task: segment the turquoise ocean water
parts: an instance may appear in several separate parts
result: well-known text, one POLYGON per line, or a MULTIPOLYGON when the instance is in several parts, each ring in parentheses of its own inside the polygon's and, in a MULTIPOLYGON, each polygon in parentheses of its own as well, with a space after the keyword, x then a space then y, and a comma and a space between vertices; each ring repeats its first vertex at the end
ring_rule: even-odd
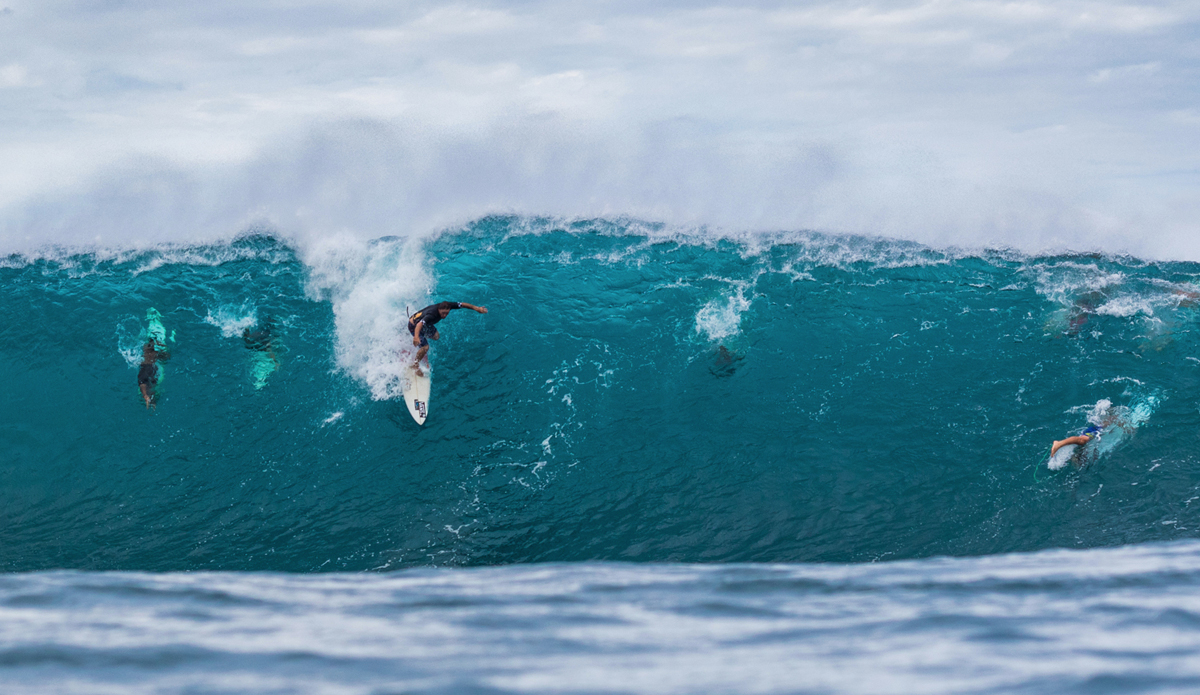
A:
POLYGON ((1200 264, 1099 255, 1032 256, 1009 250, 945 250, 885 239, 794 233, 739 235, 677 231, 635 221, 489 217, 426 239, 389 238, 317 249, 261 232, 218 243, 132 249, 49 249, 0 259, 0 409, 0 619, 0 670, 27 692, 898 692, 1194 691, 1200 610, 1196 530, 1200 525, 1200 347, 1196 329, 1200 264), (490 313, 452 312, 433 348, 433 393, 426 427, 413 423, 399 395, 407 313, 443 298, 487 306, 490 313), (171 337, 156 410, 146 410, 137 389, 137 368, 152 306, 171 337), (1050 443, 1102 419, 1109 427, 1090 455, 1055 473, 1043 463, 1050 443), (265 375, 241 333, 273 321, 279 370, 265 375), (1035 651, 1058 658, 1053 668, 1028 666, 1035 651))

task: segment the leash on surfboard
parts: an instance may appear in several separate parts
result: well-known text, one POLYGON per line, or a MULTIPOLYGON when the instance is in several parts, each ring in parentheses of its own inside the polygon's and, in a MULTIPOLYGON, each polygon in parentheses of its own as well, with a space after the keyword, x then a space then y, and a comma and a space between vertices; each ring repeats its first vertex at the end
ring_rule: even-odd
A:
POLYGON ((1050 453, 1048 451, 1039 461, 1035 466, 1033 471, 1034 475, 1035 482, 1040 482, 1038 475, 1038 472, 1042 465, 1046 463, 1050 457, 1050 453))

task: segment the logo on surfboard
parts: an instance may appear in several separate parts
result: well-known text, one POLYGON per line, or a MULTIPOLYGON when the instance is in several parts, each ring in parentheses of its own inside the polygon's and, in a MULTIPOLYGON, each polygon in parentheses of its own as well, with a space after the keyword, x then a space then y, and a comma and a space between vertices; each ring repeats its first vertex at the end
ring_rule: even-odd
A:
POLYGON ((414 406, 419 413, 422 418, 426 417, 426 403, 418 399, 414 399, 414 406))

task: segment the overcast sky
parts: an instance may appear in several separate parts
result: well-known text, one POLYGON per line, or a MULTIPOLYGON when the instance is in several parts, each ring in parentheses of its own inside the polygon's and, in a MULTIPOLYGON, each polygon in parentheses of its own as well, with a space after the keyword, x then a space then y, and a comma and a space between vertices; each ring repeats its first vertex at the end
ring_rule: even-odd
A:
POLYGON ((605 3, 231 2, 176 3, 103 1, 0 0, 0 242, 10 247, 57 241, 114 243, 229 235, 258 220, 299 235, 341 232, 370 236, 419 233, 495 211, 574 216, 626 214, 678 224, 708 224, 737 229, 813 229, 897 236, 937 244, 1124 250, 1160 257, 1200 258, 1200 2, 1050 2, 605 3))

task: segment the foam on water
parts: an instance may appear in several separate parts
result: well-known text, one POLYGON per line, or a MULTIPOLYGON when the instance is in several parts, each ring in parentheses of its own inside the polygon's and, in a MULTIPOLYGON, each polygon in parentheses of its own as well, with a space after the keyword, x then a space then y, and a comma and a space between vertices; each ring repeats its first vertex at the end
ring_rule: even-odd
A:
POLYGON ((406 356, 414 350, 407 328, 407 315, 429 304, 434 287, 431 277, 425 269, 426 260, 421 245, 412 239, 388 238, 362 243, 352 237, 342 236, 312 244, 305 249, 304 256, 310 270, 307 291, 315 298, 327 299, 331 303, 336 319, 338 366, 367 384, 374 399, 388 399, 402 396, 406 356))
POLYGON ((743 313, 750 307, 751 303, 745 296, 746 286, 739 285, 734 288, 734 293, 708 301, 696 314, 696 330, 705 336, 708 341, 720 341, 738 334, 743 313))
POLYGON ((246 304, 240 305, 222 305, 210 310, 204 318, 205 322, 218 328, 224 337, 232 338, 241 336, 245 330, 255 326, 259 323, 257 308, 246 304))
POLYGON ((364 574, 293 575, 264 573, 33 573, 5 576, 0 583, 0 662, 7 693, 171 695, 213 690, 246 694, 300 692, 364 695, 381 692, 514 692, 614 691, 633 693, 794 693, 798 690, 834 693, 1062 693, 1111 689, 1155 693, 1191 692, 1200 686, 1200 547, 1193 541, 1132 547, 862 564, 718 565, 581 563, 364 574))

